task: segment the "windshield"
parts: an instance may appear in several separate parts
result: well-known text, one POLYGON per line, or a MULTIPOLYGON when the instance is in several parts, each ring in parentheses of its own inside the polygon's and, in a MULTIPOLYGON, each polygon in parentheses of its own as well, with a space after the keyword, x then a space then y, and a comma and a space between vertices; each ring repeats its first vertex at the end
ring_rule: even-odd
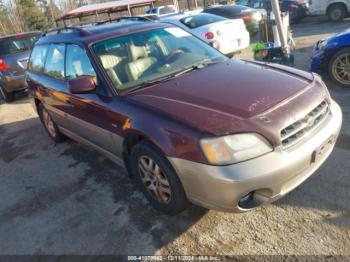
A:
POLYGON ((4 55, 13 54, 21 52, 30 50, 35 42, 37 41, 40 36, 40 35, 19 35, 14 37, 8 38, 0 39, 0 55, 4 55))
POLYGON ((93 50, 99 58, 101 63, 116 89, 125 89, 137 86, 145 82, 149 82, 171 76, 175 76, 180 72, 198 64, 208 64, 226 60, 225 56, 212 47, 183 30, 175 27, 169 27, 140 32, 103 41, 98 43, 93 46, 93 50))

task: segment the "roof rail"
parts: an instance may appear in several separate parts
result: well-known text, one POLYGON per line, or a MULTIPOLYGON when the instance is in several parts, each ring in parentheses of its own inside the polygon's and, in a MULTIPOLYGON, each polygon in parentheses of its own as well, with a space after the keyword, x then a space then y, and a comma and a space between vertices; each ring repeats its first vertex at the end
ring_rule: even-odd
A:
POLYGON ((148 16, 123 16, 125 17, 111 18, 103 21, 99 21, 95 22, 95 25, 100 25, 108 23, 117 22, 122 22, 123 20, 136 21, 143 21, 147 22, 148 21, 152 21, 152 19, 147 17, 148 16))
POLYGON ((46 36, 51 33, 56 32, 58 32, 55 34, 58 34, 62 32, 63 31, 71 30, 73 31, 77 31, 81 34, 79 35, 86 35, 89 33, 82 28, 78 26, 62 26, 60 27, 53 28, 48 30, 42 34, 42 37, 46 36))

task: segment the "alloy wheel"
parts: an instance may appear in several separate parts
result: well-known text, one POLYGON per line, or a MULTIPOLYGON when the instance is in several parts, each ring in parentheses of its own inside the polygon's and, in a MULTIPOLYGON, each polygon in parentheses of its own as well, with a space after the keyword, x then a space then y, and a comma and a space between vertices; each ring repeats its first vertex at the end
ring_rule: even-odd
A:
POLYGON ((148 156, 144 156, 139 157, 138 166, 138 172, 141 178, 142 183, 150 194, 159 202, 164 204, 170 203, 172 194, 170 184, 167 178, 157 163, 152 159, 148 156))
POLYGON ((335 79, 341 83, 346 85, 350 85, 350 53, 346 53, 339 56, 334 62, 332 68, 332 72, 335 79))

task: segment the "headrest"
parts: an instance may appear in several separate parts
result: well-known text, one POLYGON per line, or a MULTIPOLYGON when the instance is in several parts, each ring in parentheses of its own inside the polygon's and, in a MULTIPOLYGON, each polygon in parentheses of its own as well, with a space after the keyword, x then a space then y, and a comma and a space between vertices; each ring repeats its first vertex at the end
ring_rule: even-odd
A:
POLYGON ((110 69, 115 67, 115 66, 123 59, 119 57, 114 55, 101 55, 99 56, 102 64, 105 69, 110 69))
POLYGON ((136 61, 136 60, 141 58, 145 58, 147 57, 147 53, 146 48, 145 46, 140 46, 130 45, 129 48, 132 61, 136 61))

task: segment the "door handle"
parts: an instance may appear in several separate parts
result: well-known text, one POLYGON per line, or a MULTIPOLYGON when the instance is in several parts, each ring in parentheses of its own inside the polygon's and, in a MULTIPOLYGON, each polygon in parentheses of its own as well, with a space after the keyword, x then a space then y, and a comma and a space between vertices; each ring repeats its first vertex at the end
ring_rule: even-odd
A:
POLYGON ((72 102, 70 100, 66 100, 65 102, 70 105, 72 105, 72 102))

